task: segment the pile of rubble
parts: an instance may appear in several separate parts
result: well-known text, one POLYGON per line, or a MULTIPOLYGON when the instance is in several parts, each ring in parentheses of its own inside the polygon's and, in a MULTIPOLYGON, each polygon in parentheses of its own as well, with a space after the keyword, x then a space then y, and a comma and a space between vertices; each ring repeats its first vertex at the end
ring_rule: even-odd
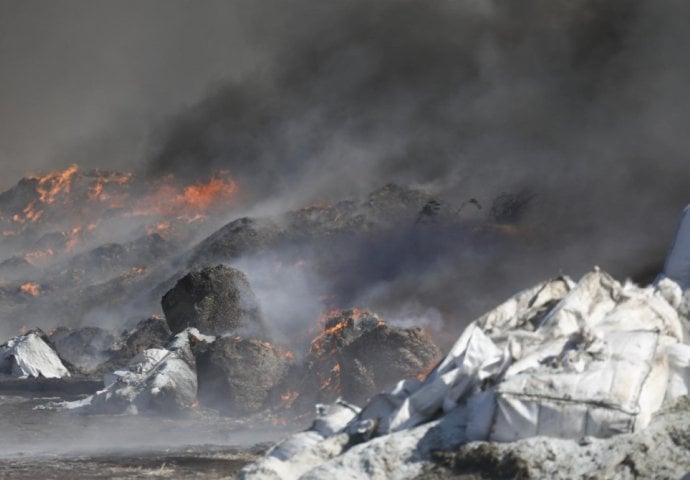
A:
POLYGON ((234 268, 221 265, 191 272, 180 279, 162 298, 165 319, 152 316, 117 336, 102 328, 86 327, 75 329, 59 328, 47 335, 37 331, 12 339, 2 351, 2 367, 8 378, 85 376, 103 375, 104 387, 92 395, 77 401, 63 402, 58 406, 82 413, 137 414, 141 413, 174 414, 202 405, 227 415, 240 416, 277 409, 282 415, 309 412, 316 401, 330 402, 342 395, 354 401, 363 400, 393 385, 400 375, 413 377, 429 369, 440 357, 440 350, 419 328, 403 329, 386 325, 376 314, 360 309, 334 311, 323 319, 322 331, 314 340, 309 351, 300 356, 268 341, 257 300, 245 275, 234 268))

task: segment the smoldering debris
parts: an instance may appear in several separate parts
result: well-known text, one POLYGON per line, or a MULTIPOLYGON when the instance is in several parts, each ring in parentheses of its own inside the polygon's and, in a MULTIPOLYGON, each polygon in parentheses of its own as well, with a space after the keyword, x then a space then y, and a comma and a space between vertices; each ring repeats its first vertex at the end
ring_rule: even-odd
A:
POLYGON ((173 333, 178 333, 188 327, 197 328, 206 333, 214 335, 237 333, 258 337, 265 335, 258 302, 244 273, 238 270, 221 265, 211 268, 207 268, 189 273, 177 282, 175 286, 163 296, 162 307, 167 321, 173 333))

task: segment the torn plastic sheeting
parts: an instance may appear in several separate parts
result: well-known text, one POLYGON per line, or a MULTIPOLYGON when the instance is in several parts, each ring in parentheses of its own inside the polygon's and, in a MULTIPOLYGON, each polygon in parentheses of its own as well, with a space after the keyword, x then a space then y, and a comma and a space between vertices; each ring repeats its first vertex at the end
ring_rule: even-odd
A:
POLYGON ((7 342, 0 352, 0 363, 3 369, 11 370, 12 375, 19 378, 33 377, 60 378, 71 376, 69 372, 53 349, 42 340, 40 336, 33 332, 23 336, 14 337, 7 342))
POLYGON ((486 333, 493 338, 501 335, 508 331, 525 328, 534 329, 538 325, 527 325, 536 317, 564 298, 576 285, 569 277, 565 276, 546 281, 519 293, 502 304, 476 320, 476 324, 486 333))
POLYGON ((432 378, 404 401, 400 408, 393 414, 390 423, 391 432, 412 427, 420 423, 445 405, 446 409, 454 408, 457 400, 470 391, 477 383, 500 371, 504 363, 503 358, 504 354, 478 326, 472 326, 466 348, 462 355, 453 361, 457 367, 439 376, 432 378))
POLYGON ((583 277, 577 284, 544 318, 539 328, 544 335, 551 338, 568 336, 581 330, 587 324, 597 324, 609 312, 616 306, 622 291, 620 284, 607 274, 597 268, 583 277))
POLYGON ((624 330, 628 331, 657 329, 664 334, 675 337, 679 341, 683 341, 682 325, 679 320, 677 311, 661 296, 650 293, 651 289, 635 289, 631 291, 624 291, 626 298, 596 324, 591 320, 587 322, 588 326, 596 326, 598 330, 624 330))

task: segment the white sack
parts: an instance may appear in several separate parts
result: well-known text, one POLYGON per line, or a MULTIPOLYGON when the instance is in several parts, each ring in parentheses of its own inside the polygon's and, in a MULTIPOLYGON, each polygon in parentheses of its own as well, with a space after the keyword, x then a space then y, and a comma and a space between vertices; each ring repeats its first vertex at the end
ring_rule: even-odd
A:
POLYGON ((10 370, 12 376, 20 378, 34 377, 55 378, 61 378, 70 376, 69 372, 53 349, 44 342, 38 334, 32 332, 26 335, 14 337, 8 341, 6 345, 0 347, 0 370, 10 370))

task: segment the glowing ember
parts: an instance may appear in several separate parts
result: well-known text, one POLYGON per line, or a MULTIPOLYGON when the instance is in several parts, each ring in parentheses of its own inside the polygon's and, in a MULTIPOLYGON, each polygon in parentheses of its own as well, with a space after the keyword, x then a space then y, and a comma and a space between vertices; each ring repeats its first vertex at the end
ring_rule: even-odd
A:
POLYGON ((191 222, 203 219, 203 215, 220 207, 224 207, 235 198, 238 188, 236 182, 223 172, 221 172, 206 182, 199 182, 180 189, 172 184, 173 178, 169 176, 155 188, 154 192, 137 202, 135 208, 125 215, 130 217, 159 215, 169 217, 173 217, 191 222))
POLYGON ((341 369, 340 364, 336 362, 333 366, 329 372, 327 376, 323 377, 320 381, 320 389, 323 391, 336 394, 340 393, 341 389, 340 374, 341 369))
POLYGON ((67 232, 63 232, 63 235, 67 238, 67 242, 65 244, 64 250, 69 252, 75 248, 79 241, 80 234, 82 233, 82 228, 78 226, 67 232))
POLYGON ((41 288, 39 284, 35 282, 28 282, 23 284, 19 288, 20 292, 34 297, 38 297, 41 293, 41 288))
POLYGON ((31 177, 34 179, 38 180, 37 190, 41 202, 47 204, 52 204, 61 193, 69 193, 71 189, 71 181, 73 177, 77 172, 79 168, 77 165, 71 165, 65 171, 52 173, 42 177, 31 177))
POLYGON ((88 194, 88 199, 91 201, 107 202, 116 199, 117 203, 117 207, 121 205, 122 196, 114 196, 106 191, 106 188, 110 185, 116 185, 121 186, 126 184, 132 179, 132 174, 128 173, 124 174, 115 172, 102 173, 99 171, 95 171, 96 179, 89 189, 88 194))
POLYGON ((53 249, 48 249, 44 250, 38 250, 30 252, 24 255, 24 259, 32 264, 36 264, 41 262, 54 255, 53 249))
POLYGON ((283 403, 283 407, 287 409, 291 409, 295 401, 299 398, 300 394, 298 391, 289 390, 280 396, 281 400, 283 403))
POLYGON ((435 369, 440 363, 440 360, 435 360, 429 364, 424 370, 417 374, 415 378, 418 380, 422 381, 426 379, 435 369))

